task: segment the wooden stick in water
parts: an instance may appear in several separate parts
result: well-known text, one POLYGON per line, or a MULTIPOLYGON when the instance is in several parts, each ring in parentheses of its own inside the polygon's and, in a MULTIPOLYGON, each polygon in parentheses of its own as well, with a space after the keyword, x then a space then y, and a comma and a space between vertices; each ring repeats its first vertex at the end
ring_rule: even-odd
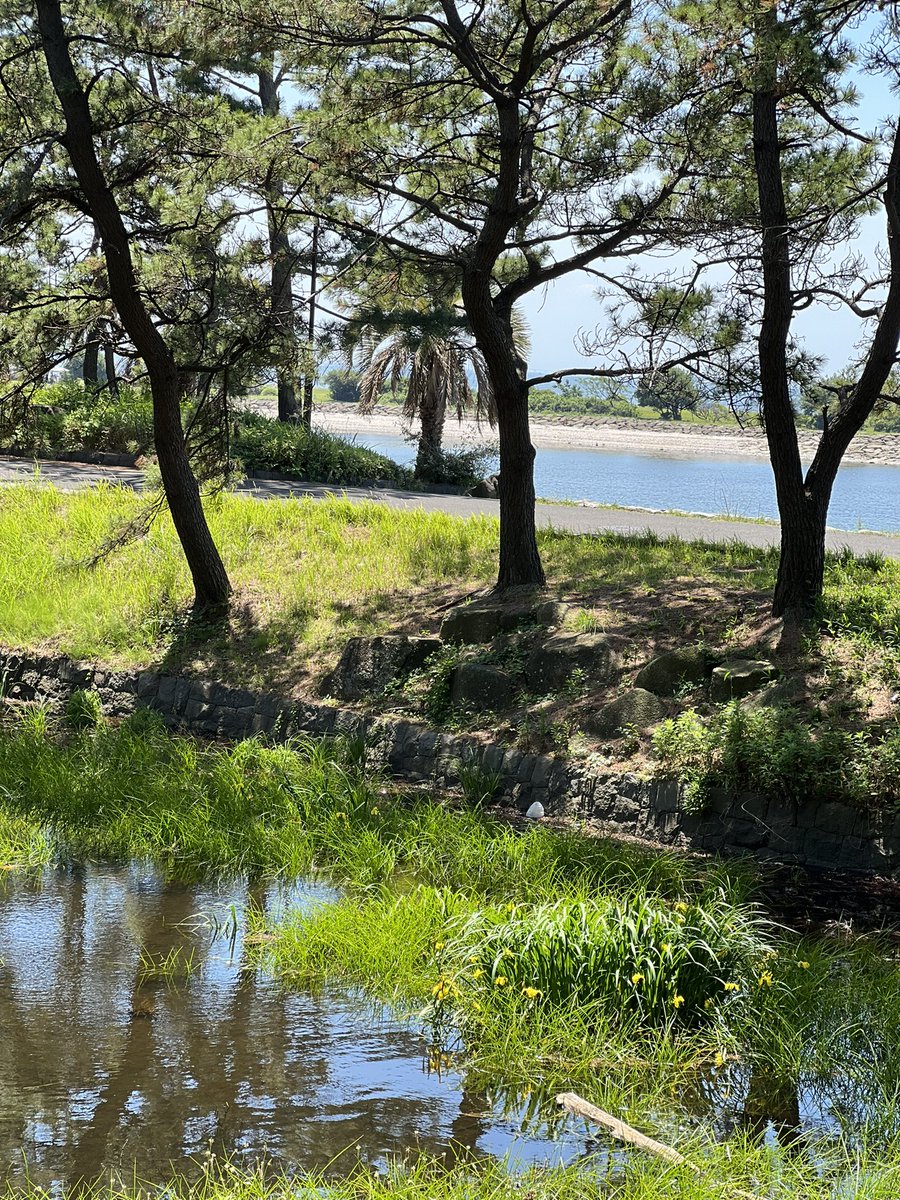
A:
MULTIPOLYGON (((556 1096, 556 1106, 601 1126, 618 1140, 661 1158, 675 1165, 684 1166, 699 1176, 703 1174, 701 1168, 676 1150, 644 1134, 612 1115, 596 1107, 574 1093, 562 1093, 556 1096)), ((719 1186, 742 1200, 761 1200, 758 1196, 723 1182, 719 1186)))

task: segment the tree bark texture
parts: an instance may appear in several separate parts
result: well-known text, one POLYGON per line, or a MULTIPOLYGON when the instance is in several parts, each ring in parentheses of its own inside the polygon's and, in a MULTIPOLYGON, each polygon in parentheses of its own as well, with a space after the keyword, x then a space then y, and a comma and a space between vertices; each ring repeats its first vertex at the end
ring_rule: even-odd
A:
MULTIPOLYGON (((278 419, 283 422, 297 422, 302 418, 294 365, 297 357, 297 339, 295 327, 295 308, 293 294, 293 279, 295 258, 285 226, 284 207, 284 185, 282 179, 270 178, 267 182, 265 201, 271 266, 270 281, 270 304, 274 335, 279 348, 279 360, 276 368, 278 403, 278 419)), ((270 63, 266 63, 258 69, 257 76, 261 108, 266 115, 273 116, 279 112, 278 90, 270 63)))
POLYGON ((463 280, 463 300, 476 342, 484 357, 494 390, 500 450, 499 500, 500 504, 500 549, 497 588, 501 590, 520 585, 544 585, 545 577, 537 544, 533 471, 535 451, 531 443, 527 387, 513 341, 511 328, 494 309, 487 274, 467 274, 463 280))
POLYGON ((59 0, 37 0, 38 28, 50 78, 65 117, 65 135, 63 141, 102 244, 111 295, 124 328, 146 365, 152 393, 156 450, 166 498, 192 576, 197 610, 210 610, 224 605, 231 591, 227 574, 206 522, 198 487, 186 450, 181 415, 181 379, 172 352, 154 324, 140 294, 124 220, 99 163, 93 139, 93 125, 87 96, 72 63, 59 0))
POLYGON ((759 75, 753 98, 753 143, 761 225, 764 304, 758 345, 762 408, 777 497, 781 527, 781 551, 772 613, 801 624, 813 616, 823 588, 827 515, 835 479, 848 446, 874 408, 896 360, 900 327, 900 122, 895 130, 884 196, 891 270, 889 289, 861 374, 849 397, 825 426, 812 464, 804 476, 789 388, 787 349, 794 307, 791 279, 792 258, 782 170, 775 55, 777 8, 770 7, 760 16, 758 29, 759 75))
POLYGON ((82 369, 82 378, 85 388, 97 388, 99 380, 99 374, 98 370, 100 342, 93 331, 85 344, 82 369))

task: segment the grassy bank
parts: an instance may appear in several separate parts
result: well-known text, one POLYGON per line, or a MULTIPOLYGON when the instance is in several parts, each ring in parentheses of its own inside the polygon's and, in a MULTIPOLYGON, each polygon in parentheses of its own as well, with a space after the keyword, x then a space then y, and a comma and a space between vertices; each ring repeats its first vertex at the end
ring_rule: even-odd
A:
MULTIPOLYGON (((777 627, 768 613, 777 555, 736 542, 710 543, 610 534, 587 537, 546 529, 538 533, 550 594, 566 598, 571 632, 602 631, 610 638, 621 664, 614 677, 598 682, 576 676, 556 694, 534 696, 519 682, 503 719, 447 706, 448 678, 456 658, 446 656, 408 686, 371 698, 372 705, 469 730, 482 728, 524 749, 600 755, 628 770, 670 772, 690 783, 697 804, 714 787, 795 792, 883 805, 895 802, 900 743, 893 697, 900 683, 900 562, 835 554, 828 558, 821 631, 788 653, 777 649, 777 627), (683 688, 665 709, 669 722, 656 737, 634 727, 598 740, 584 734, 594 712, 630 682, 640 665, 659 651, 696 645, 723 659, 777 656, 780 683, 766 711, 752 713, 711 704, 705 686, 683 688)), ((228 623, 206 628, 186 619, 191 587, 171 522, 163 515, 140 540, 117 540, 142 511, 142 500, 126 490, 108 487, 76 494, 22 485, 0 491, 0 642, 130 666, 149 665, 297 695, 318 695, 348 636, 383 633, 435 634, 448 607, 491 584, 495 568, 497 523, 485 517, 461 518, 336 499, 264 503, 222 494, 208 504, 209 519, 237 591, 228 623)), ((537 630, 465 653, 519 674, 537 630)))
POLYGON ((39 714, 0 733, 0 862, 7 868, 71 857, 148 857, 177 872, 243 871, 288 877, 320 870, 347 889, 340 900, 272 924, 256 921, 250 932, 260 958, 290 987, 330 980, 354 985, 426 1023, 438 1054, 459 1055, 477 1086, 533 1092, 544 1105, 555 1090, 573 1087, 626 1119, 683 1137, 685 1126, 702 1135, 711 1108, 751 1095, 775 1119, 784 1094, 812 1096, 854 1153, 882 1153, 899 1132, 900 1065, 895 1043, 900 987, 894 952, 875 939, 837 935, 803 940, 774 925, 751 905, 757 878, 747 867, 683 858, 536 826, 518 832, 491 814, 395 793, 361 771, 355 746, 267 747, 253 740, 227 749, 169 737, 144 719, 92 732, 51 736, 39 714))

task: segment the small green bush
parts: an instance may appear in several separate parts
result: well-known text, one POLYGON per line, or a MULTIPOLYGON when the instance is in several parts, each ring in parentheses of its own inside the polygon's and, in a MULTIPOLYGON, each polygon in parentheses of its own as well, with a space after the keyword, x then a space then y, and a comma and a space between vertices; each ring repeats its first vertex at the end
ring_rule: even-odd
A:
POLYGON ((471 487, 487 475, 497 454, 496 448, 489 446, 477 446, 453 449, 443 448, 437 453, 430 455, 424 465, 423 478, 432 483, 464 487, 471 487))
POLYGON ((6 440, 30 453, 75 452, 144 453, 153 446, 152 401, 144 390, 126 385, 121 385, 118 398, 105 389, 86 390, 79 381, 66 381, 47 386, 36 393, 21 423, 10 432, 6 440))
POLYGON ((99 728, 103 720, 101 701, 98 693, 94 690, 76 689, 70 696, 65 707, 65 715, 66 721, 71 728, 78 730, 99 728))
POLYGON ((232 447, 233 453, 247 471, 277 471, 313 482, 352 484, 378 480, 400 483, 408 482, 408 472, 390 459, 369 449, 328 433, 274 420, 252 413, 241 413, 232 447))
POLYGON ((662 769, 685 784, 685 804, 694 809, 702 808, 712 788, 755 791, 799 801, 840 799, 872 804, 895 802, 900 798, 900 725, 891 726, 879 737, 866 732, 804 724, 796 711, 785 707, 747 709, 735 700, 704 721, 693 709, 663 722, 654 733, 653 746, 662 769))

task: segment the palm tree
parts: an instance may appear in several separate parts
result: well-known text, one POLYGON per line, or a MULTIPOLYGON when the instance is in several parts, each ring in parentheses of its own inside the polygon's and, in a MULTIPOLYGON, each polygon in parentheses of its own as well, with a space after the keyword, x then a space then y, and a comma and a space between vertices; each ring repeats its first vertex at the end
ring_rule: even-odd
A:
POLYGON ((495 416, 493 394, 482 355, 463 326, 461 317, 453 309, 437 309, 426 314, 408 313, 392 317, 394 331, 386 337, 385 322, 369 323, 358 343, 368 360, 360 378, 359 410, 365 414, 373 410, 386 381, 395 396, 405 380, 405 393, 402 415, 409 422, 418 416, 420 427, 414 477, 420 480, 434 479, 440 463, 443 431, 448 411, 455 411, 459 420, 467 410, 493 425, 495 416), (474 392, 470 384, 470 371, 476 384, 474 392))

